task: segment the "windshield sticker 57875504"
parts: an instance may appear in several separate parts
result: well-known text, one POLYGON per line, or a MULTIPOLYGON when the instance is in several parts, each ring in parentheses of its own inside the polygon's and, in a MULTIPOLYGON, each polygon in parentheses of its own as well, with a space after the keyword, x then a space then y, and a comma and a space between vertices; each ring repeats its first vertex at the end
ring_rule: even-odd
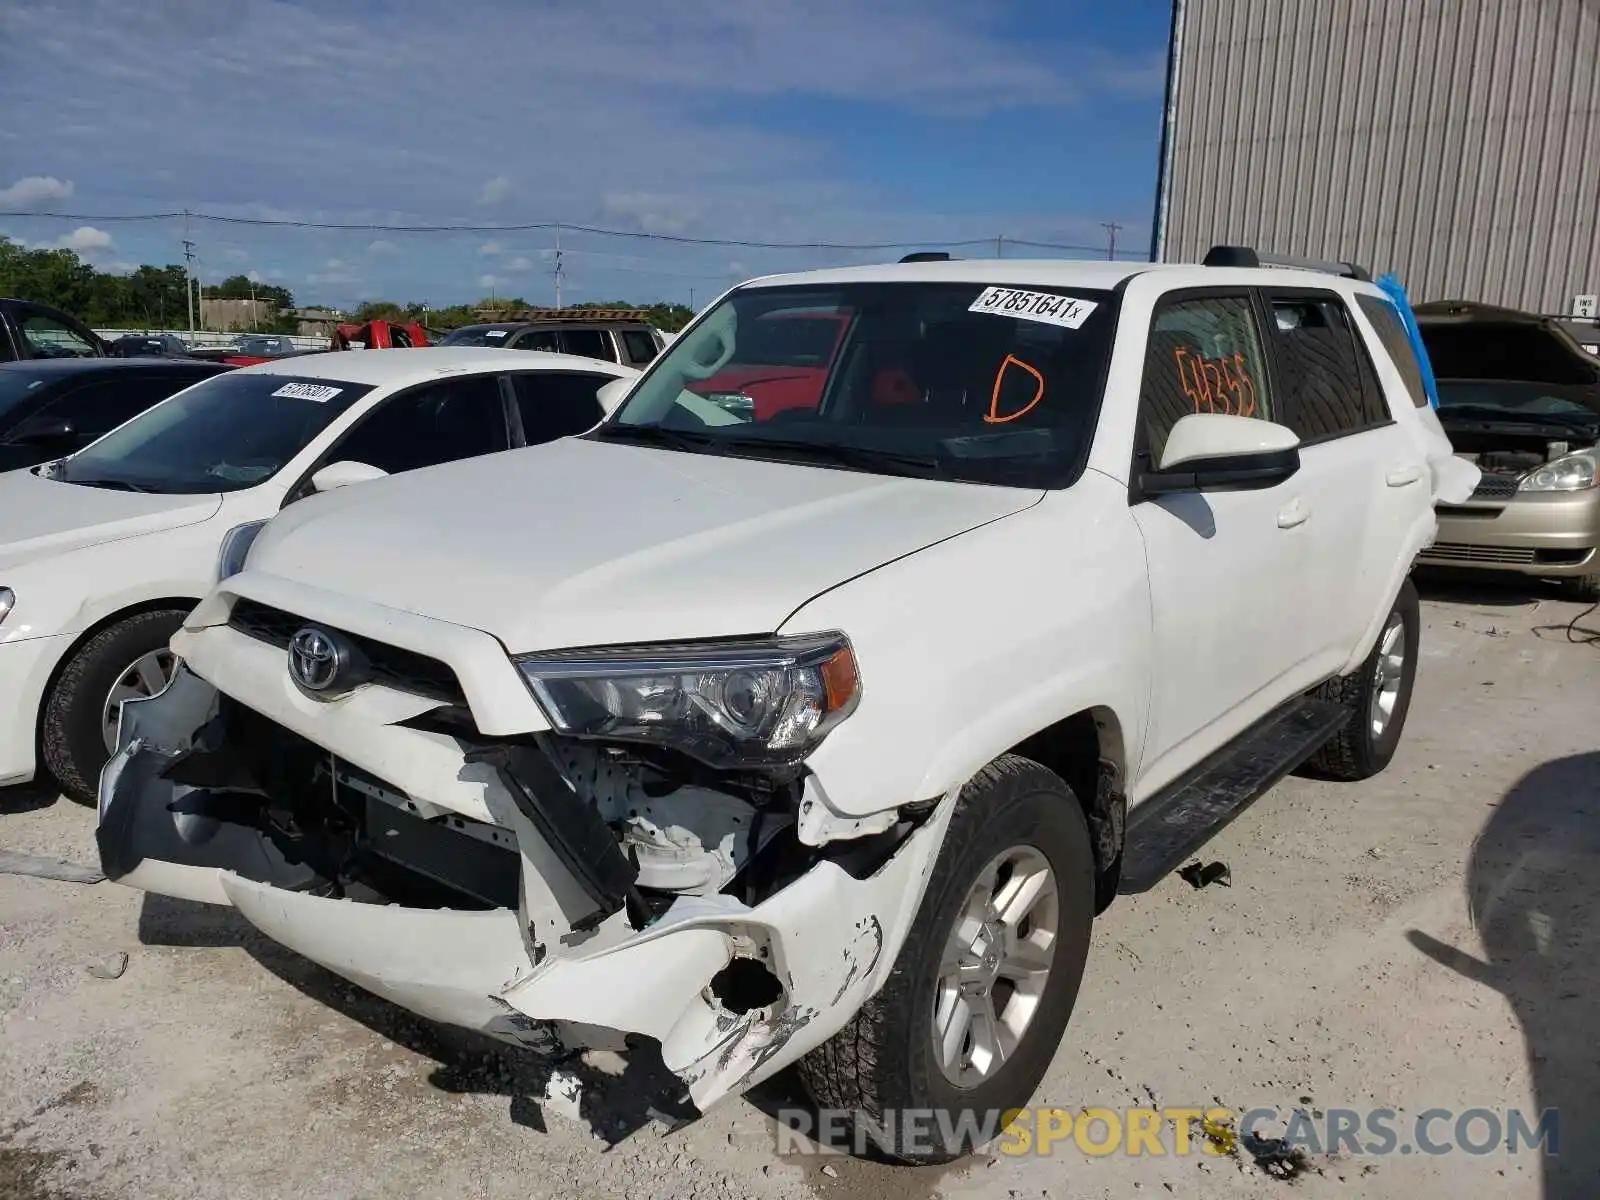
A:
POLYGON ((272 396, 307 400, 319 403, 324 403, 339 395, 342 389, 337 387, 309 383, 293 382, 284 385, 271 393, 272 396))
POLYGON ((1098 306, 1096 302, 1056 294, 1005 287, 992 286, 985 289, 969 307, 970 312, 999 315, 1072 329, 1079 329, 1098 306))

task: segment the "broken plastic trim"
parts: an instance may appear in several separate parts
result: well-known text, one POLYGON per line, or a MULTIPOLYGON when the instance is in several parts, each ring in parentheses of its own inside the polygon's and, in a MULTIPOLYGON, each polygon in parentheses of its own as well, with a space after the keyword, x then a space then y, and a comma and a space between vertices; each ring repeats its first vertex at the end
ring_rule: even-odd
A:
POLYGON ((535 745, 502 744, 468 749, 464 760, 493 766, 517 806, 596 905, 595 911, 571 924, 575 932, 587 932, 626 906, 633 892, 639 869, 623 854, 610 827, 593 808, 583 803, 573 792, 544 751, 535 745))

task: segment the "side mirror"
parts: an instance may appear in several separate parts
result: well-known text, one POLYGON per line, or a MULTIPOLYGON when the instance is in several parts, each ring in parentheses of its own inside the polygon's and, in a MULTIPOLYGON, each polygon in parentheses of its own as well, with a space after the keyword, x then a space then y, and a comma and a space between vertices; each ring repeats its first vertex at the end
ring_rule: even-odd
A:
POLYGON ((39 416, 24 420, 16 427, 7 440, 13 443, 33 445, 56 443, 75 436, 76 428, 72 421, 61 417, 39 416))
POLYGON ((605 415, 609 416, 614 412, 631 389, 637 377, 637 374, 615 379, 600 387, 596 393, 596 397, 605 415))
POLYGON ((313 474, 310 481, 313 490, 320 493, 330 491, 337 488, 385 477, 388 473, 381 469, 364 463, 348 460, 342 460, 327 465, 313 474))
POLYGON ((1144 496, 1188 492, 1257 490, 1271 488, 1293 476, 1299 470, 1299 438, 1292 430, 1272 422, 1228 414, 1195 413, 1181 417, 1171 429, 1156 469, 1144 472, 1138 482, 1144 496))

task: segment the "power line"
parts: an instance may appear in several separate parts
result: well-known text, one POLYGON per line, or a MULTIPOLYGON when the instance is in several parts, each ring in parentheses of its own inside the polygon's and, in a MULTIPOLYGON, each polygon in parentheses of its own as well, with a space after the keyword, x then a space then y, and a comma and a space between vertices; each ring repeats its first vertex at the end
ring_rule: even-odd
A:
POLYGON ((131 214, 93 214, 28 211, 0 211, 0 217, 31 218, 108 223, 156 222, 181 219, 254 227, 402 233, 504 233, 563 230, 597 236, 682 245, 781 250, 882 251, 929 245, 958 248, 1012 245, 1081 253, 1103 253, 1103 247, 1037 240, 1026 240, 1007 236, 946 240, 929 238, 882 242, 774 241, 704 237, 617 229, 550 220, 495 225, 465 224, 410 225, 377 223, 343 223, 274 218, 239 217, 185 210, 170 212, 131 214))

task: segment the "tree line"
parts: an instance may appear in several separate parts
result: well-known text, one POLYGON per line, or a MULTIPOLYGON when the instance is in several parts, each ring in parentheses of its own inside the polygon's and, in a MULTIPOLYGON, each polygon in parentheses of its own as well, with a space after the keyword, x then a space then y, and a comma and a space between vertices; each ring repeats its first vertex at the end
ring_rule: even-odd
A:
MULTIPOLYGON (((182 329, 187 323, 184 268, 180 265, 141 266, 128 275, 101 272, 67 249, 30 249, 0 235, 0 294, 50 305, 73 314, 92 326, 103 328, 182 329)), ((360 304, 350 316, 356 323, 370 320, 417 321, 434 330, 447 330, 479 321, 479 308, 511 309, 536 307, 519 297, 483 299, 474 304, 431 309, 418 302, 371 300, 360 304)), ((254 299, 275 302, 280 312, 262 331, 296 333, 298 322, 288 311, 294 308, 294 297, 286 287, 252 282, 246 275, 236 275, 203 290, 207 299, 254 299)), ((587 303, 579 307, 645 308, 650 323, 667 332, 679 331, 694 315, 688 306, 659 302, 648 306, 621 300, 587 303)))

